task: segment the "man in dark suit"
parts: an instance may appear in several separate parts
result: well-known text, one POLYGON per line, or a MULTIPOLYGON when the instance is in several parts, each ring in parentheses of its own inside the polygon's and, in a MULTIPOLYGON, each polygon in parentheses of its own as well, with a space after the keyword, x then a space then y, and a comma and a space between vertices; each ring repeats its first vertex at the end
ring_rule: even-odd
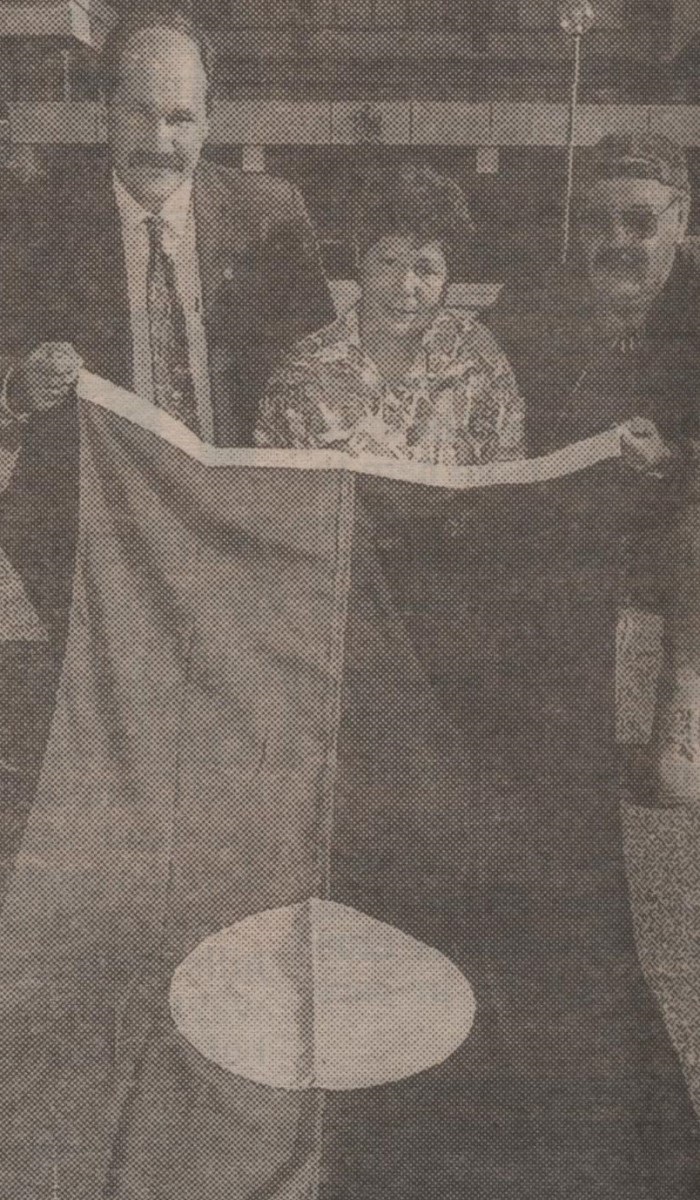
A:
POLYGON ((285 180, 228 168, 200 159, 208 132, 212 57, 208 42, 191 20, 180 12, 144 11, 116 26, 103 52, 110 160, 91 172, 59 179, 27 242, 22 264, 0 280, 2 387, 0 398, 0 540, 48 631, 52 651, 46 679, 28 684, 20 664, 8 689, 17 746, 0 747, 0 754, 32 769, 41 756, 41 735, 24 736, 20 708, 50 717, 69 610, 77 524, 78 430, 75 385, 80 364, 140 394, 186 424, 204 440, 226 446, 251 444, 258 398, 287 345, 327 323, 334 315, 312 230, 299 193, 285 180))
MULTIPOLYGON (((334 314, 303 200, 289 183, 278 178, 246 173, 199 160, 207 136, 212 58, 208 42, 185 15, 144 12, 117 27, 104 50, 104 68, 111 161, 105 169, 62 182, 32 258, 30 283, 17 281, 26 296, 14 328, 26 341, 71 343, 87 365, 177 413, 177 403, 163 395, 162 365, 145 359, 172 356, 183 374, 185 398, 180 403, 180 416, 206 439, 226 446, 250 443, 257 399, 283 349, 334 314), (172 308, 172 329, 161 347, 153 344, 153 324, 158 325, 163 304, 172 308)), ((77 357, 64 353, 44 347, 16 370, 10 388, 10 410, 19 416, 57 403, 76 374, 77 357)))
POLYGON ((673 443, 697 435, 697 388, 700 377, 696 313, 700 282, 697 252, 686 238, 690 201, 690 183, 686 156, 681 148, 661 135, 608 135, 582 155, 575 198, 575 245, 570 261, 518 289, 505 287, 488 318, 514 369, 527 408, 526 431, 530 454, 542 454, 634 418, 641 436, 645 423, 652 439, 652 421, 665 438, 673 443))
MULTIPOLYGON (((636 621, 648 621, 647 612, 663 615, 673 597, 676 548, 674 538, 683 463, 690 443, 698 438, 700 427, 700 257, 694 241, 686 237, 691 198, 688 166, 683 148, 659 135, 610 134, 581 155, 574 205, 575 235, 572 259, 519 291, 506 287, 490 315, 491 326, 510 360, 526 404, 526 437, 531 455, 547 453, 623 422, 636 434, 636 446, 626 445, 643 470, 613 497, 601 489, 588 498, 605 523, 615 502, 627 510, 626 533, 620 548, 620 603, 626 610, 626 661, 631 664, 637 651, 636 621)), ((644 676, 644 637, 639 635, 639 666, 629 677, 618 675, 618 691, 625 786, 633 796, 654 799, 656 787, 648 767, 642 714, 651 692, 641 695, 638 680, 644 676)))

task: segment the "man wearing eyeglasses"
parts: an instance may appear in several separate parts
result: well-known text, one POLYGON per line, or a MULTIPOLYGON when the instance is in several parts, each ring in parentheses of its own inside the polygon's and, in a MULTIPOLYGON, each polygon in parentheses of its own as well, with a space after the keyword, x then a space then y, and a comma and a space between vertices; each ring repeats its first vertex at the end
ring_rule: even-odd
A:
POLYGON ((621 654, 618 660, 618 740, 629 747, 621 752, 626 787, 638 796, 653 784, 642 747, 648 740, 653 694, 641 681, 648 674, 650 643, 671 599, 675 549, 672 533, 679 518, 679 473, 700 426, 700 255, 686 235, 690 206, 689 172, 684 151, 669 139, 654 135, 613 134, 580 154, 573 210, 573 241, 570 259, 522 289, 505 289, 490 316, 498 339, 510 360, 526 405, 526 433, 530 455, 544 454, 617 425, 624 425, 623 450, 636 470, 618 476, 614 486, 597 483, 585 501, 599 520, 624 531, 619 540, 620 564, 621 654))
POLYGON ((627 425, 622 446, 635 469, 586 474, 576 492, 574 519, 610 531, 618 600, 615 678, 601 677, 601 699, 615 687, 618 793, 627 800, 628 866, 644 964, 660 990, 672 1034, 688 1049, 686 1063, 696 1096, 699 1076, 691 1061, 697 1047, 693 1011, 686 999, 698 983, 691 968, 693 929, 688 913, 694 885, 690 864, 697 860, 697 841, 686 837, 669 812, 660 826, 652 809, 662 803, 697 802, 699 782, 700 642, 696 600, 700 556, 696 499, 683 501, 683 479, 692 473, 692 448, 700 418, 700 258, 686 235, 690 205, 689 175, 684 151, 664 137, 609 135, 579 157, 570 260, 519 291, 506 288, 491 315, 496 336, 511 361, 526 408, 526 431, 531 455, 543 454, 617 425, 627 425), (661 655, 661 630, 674 650, 669 686, 657 690, 653 673, 661 655), (657 723, 663 727, 656 771, 651 737, 655 710, 657 723))
MULTIPOLYGON (((626 459, 636 469, 618 477, 615 488, 597 485, 586 502, 610 528, 622 519, 620 578, 621 631, 632 621, 649 629, 667 609, 674 554, 672 531, 678 518, 679 472, 700 427, 700 255, 686 235, 690 206, 690 182, 685 152, 671 140, 657 135, 613 134, 580 154, 573 210, 573 244, 569 260, 520 290, 505 289, 490 316, 497 338, 511 361, 526 408, 526 437, 530 455, 544 454, 618 425, 625 426, 622 443, 626 459)), ((618 676, 618 695, 628 697, 620 704, 619 739, 626 742, 645 741, 651 697, 639 695, 632 676, 618 676)), ((647 635, 633 631, 625 645, 642 647, 647 635)))
POLYGON ((540 454, 630 420, 636 451, 643 463, 645 441, 651 466, 655 468, 669 452, 664 443, 677 446, 695 434, 699 411, 700 359, 698 344, 700 273, 698 259, 685 239, 691 199, 687 162, 683 150, 665 137, 650 135, 608 135, 581 157, 574 204, 574 243, 569 261, 521 289, 505 289, 490 316, 498 338, 509 357, 526 403, 530 454, 540 454))

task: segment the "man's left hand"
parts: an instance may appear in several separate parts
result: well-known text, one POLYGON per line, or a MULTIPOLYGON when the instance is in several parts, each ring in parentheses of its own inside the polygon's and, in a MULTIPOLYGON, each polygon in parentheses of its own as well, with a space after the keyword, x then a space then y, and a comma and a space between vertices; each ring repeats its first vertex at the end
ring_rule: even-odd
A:
POLYGON ((661 436, 654 422, 648 418, 635 417, 621 426, 621 446, 623 459, 638 472, 656 478, 663 478, 673 459, 673 453, 661 436))

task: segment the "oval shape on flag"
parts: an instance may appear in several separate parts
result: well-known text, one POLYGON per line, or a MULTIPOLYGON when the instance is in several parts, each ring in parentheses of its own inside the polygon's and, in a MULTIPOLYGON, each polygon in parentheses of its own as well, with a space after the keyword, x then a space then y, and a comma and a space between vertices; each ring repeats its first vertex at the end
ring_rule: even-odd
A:
POLYGON ((179 1033, 206 1058, 227 1071, 273 1087, 291 1089, 318 1088, 342 1090, 379 1085, 414 1075, 445 1060, 469 1035, 476 1007, 472 988, 457 966, 441 953, 397 929, 349 907, 330 901, 314 899, 293 905, 257 913, 206 939, 175 970, 170 991, 170 1010, 179 1033))

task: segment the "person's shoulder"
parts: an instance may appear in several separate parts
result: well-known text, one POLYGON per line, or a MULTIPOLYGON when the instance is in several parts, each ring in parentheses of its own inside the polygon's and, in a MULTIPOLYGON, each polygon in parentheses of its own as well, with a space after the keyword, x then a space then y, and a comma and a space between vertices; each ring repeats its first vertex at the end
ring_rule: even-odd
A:
POLYGON ((346 316, 341 315, 322 328, 301 338, 288 351, 269 381, 268 392, 285 389, 291 384, 297 385, 301 383, 326 379, 329 373, 333 374, 339 367, 343 371, 353 368, 356 353, 348 338, 348 328, 346 316))
POLYGON ((288 353, 286 361, 293 364, 302 365, 327 359, 330 352, 331 361, 336 358, 335 352, 344 357, 349 346, 347 315, 341 315, 315 332, 308 334, 297 342, 288 353))
POLYGON ((493 342, 493 335, 481 318, 479 313, 471 309, 445 307, 441 311, 433 324, 433 333, 439 337, 443 332, 457 335, 462 352, 468 351, 469 347, 483 342, 489 344, 493 342))
POLYGON ((506 362, 506 357, 493 330, 480 314, 471 310, 445 310, 445 316, 458 336, 458 357, 462 359, 474 359, 491 369, 502 369, 506 362))
POLYGON ((65 257, 73 249, 77 252, 95 243, 95 239, 100 237, 102 230, 117 220, 111 169, 104 161, 94 163, 81 163, 80 170, 61 169, 51 170, 33 196, 32 201, 35 235, 38 243, 56 245, 65 257))
POLYGON ((462 344, 466 346, 483 342, 489 344, 494 343, 494 335, 488 323, 486 311, 469 308, 444 306, 438 315, 434 323, 434 328, 436 332, 454 333, 462 344))

